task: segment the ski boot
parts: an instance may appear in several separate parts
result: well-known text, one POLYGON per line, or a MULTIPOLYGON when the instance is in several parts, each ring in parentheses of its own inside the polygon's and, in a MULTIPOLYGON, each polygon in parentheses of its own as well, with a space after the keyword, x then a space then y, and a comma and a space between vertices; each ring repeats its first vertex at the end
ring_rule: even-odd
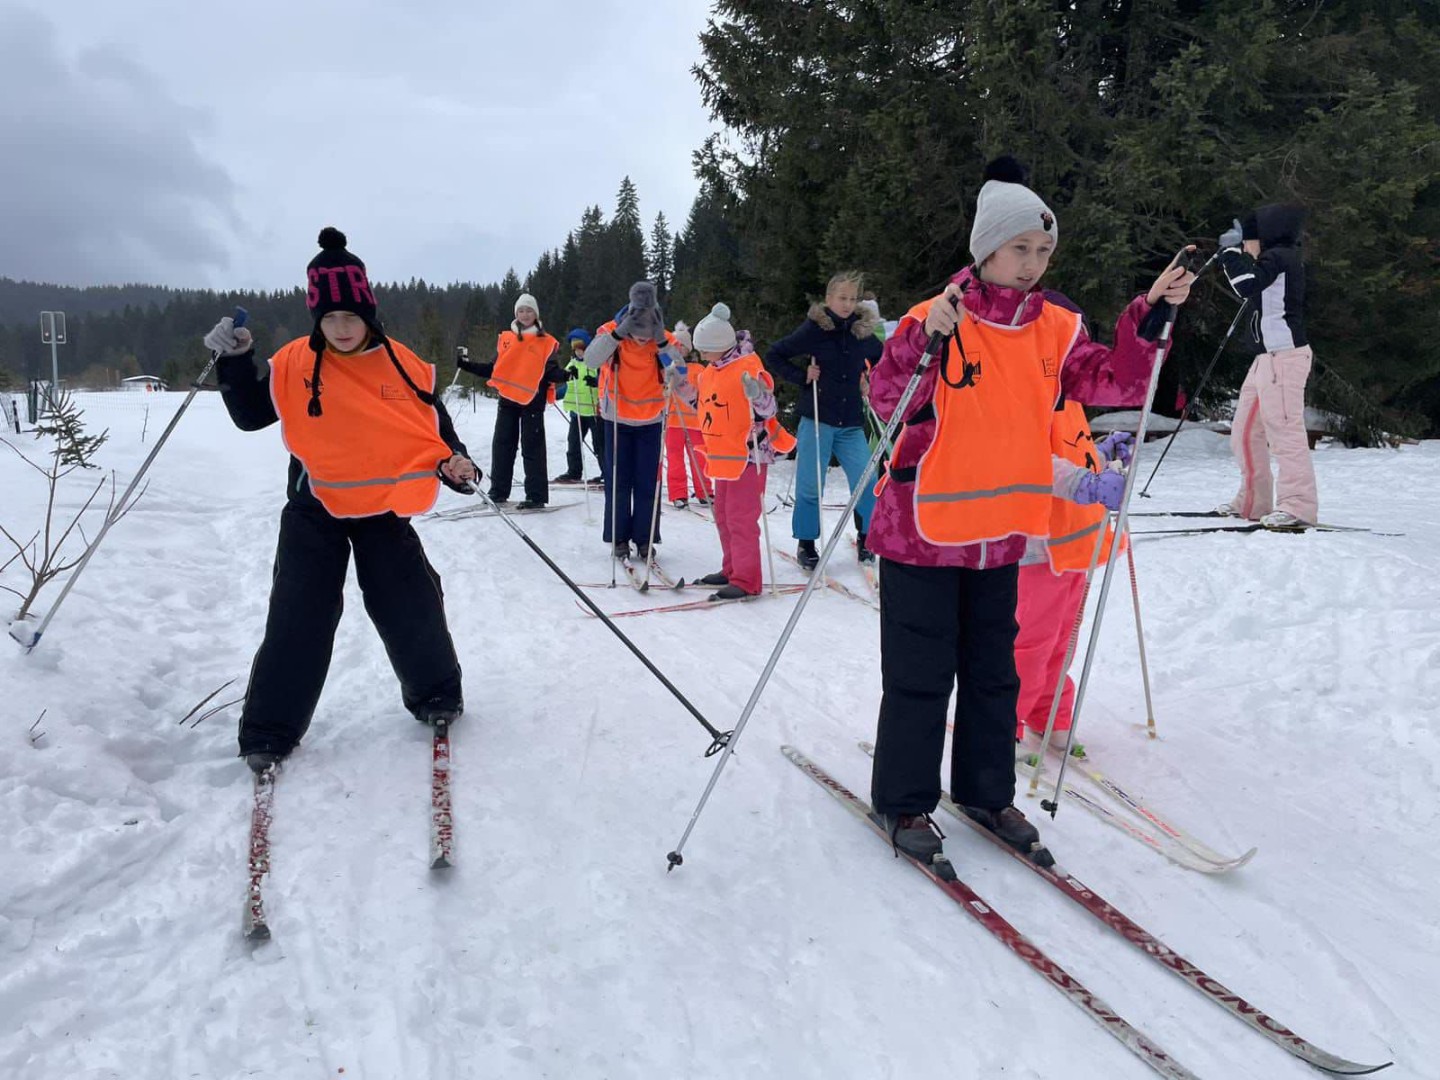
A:
POLYGON ((803 570, 812 572, 819 562, 819 554, 816 548, 814 540, 800 540, 797 545, 796 560, 803 570))
POLYGON ((447 702, 440 699, 431 699, 416 707, 414 713, 416 720, 423 724, 436 728, 447 728, 457 721, 463 712, 463 705, 447 702))
POLYGON ((246 764, 257 777, 264 775, 266 771, 276 768, 286 755, 270 752, 253 752, 245 755, 246 764))
POLYGON ((729 584, 729 578, 722 572, 716 572, 706 575, 698 579, 694 584, 709 586, 724 586, 729 584))
POLYGON ((876 812, 870 815, 871 819, 884 830, 898 856, 902 854, 920 864, 943 881, 955 881, 958 875, 943 850, 943 834, 929 814, 909 814, 889 815, 876 812))
POLYGON ((1041 844, 1038 831, 1012 803, 998 810, 967 806, 958 808, 968 817, 996 836, 1000 840, 1043 868, 1053 867, 1055 861, 1050 852, 1041 844))

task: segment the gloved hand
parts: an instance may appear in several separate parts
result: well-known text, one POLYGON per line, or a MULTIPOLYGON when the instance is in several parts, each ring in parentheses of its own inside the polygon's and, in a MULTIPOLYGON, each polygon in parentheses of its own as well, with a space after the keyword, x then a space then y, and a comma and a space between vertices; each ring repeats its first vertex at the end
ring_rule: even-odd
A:
POLYGON ((204 344, 211 352, 223 357, 242 355, 253 349, 253 338, 249 329, 244 327, 235 327, 233 318, 228 316, 221 319, 204 337, 204 344))
POLYGON ((682 362, 674 362, 664 368, 663 377, 667 389, 672 392, 676 391, 680 385, 686 382, 688 373, 687 365, 682 362))
POLYGON ((674 344, 686 354, 692 350, 693 346, 691 332, 687 329, 677 327, 673 335, 675 340, 674 344))
POLYGON ((465 494, 472 494, 475 486, 484 478, 479 466, 463 455, 455 454, 437 465, 436 473, 443 482, 452 489, 465 494))
POLYGON ((1102 454, 1107 463, 1118 458, 1124 466, 1129 466, 1133 455, 1134 435, 1128 431, 1116 431, 1102 440, 1097 446, 1098 451, 1102 454))
POLYGON ((1240 247, 1243 241, 1243 232, 1242 225, 1239 219, 1234 219, 1232 227, 1220 235, 1218 243, 1222 250, 1240 247))
POLYGON ((1072 500, 1081 505, 1103 504, 1108 510, 1119 511, 1126 483, 1124 474, 1108 469, 1100 473, 1088 473, 1080 479, 1072 500))
POLYGON ((747 371, 742 373, 741 377, 743 391, 747 400, 753 403, 758 400, 765 394, 767 389, 763 382, 747 371))
POLYGON ((585 375, 583 380, 586 385, 593 388, 598 388, 598 375, 590 374, 585 375))

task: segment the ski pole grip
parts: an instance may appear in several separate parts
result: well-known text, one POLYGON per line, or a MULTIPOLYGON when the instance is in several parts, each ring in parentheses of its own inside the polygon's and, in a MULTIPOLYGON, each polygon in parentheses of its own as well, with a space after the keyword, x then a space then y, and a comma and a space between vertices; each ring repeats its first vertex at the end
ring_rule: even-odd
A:
POLYGON ((233 327, 238 328, 243 327, 248 320, 248 311, 244 308, 237 305, 233 317, 233 327))

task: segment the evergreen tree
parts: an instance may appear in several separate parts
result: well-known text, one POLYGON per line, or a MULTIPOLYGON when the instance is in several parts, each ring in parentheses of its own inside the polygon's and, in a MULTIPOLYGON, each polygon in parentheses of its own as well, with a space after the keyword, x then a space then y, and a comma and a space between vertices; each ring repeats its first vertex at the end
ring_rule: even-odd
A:
POLYGON ((673 276, 673 240, 663 212, 658 212, 652 228, 647 255, 647 270, 649 279, 655 284, 662 304, 666 301, 673 276))

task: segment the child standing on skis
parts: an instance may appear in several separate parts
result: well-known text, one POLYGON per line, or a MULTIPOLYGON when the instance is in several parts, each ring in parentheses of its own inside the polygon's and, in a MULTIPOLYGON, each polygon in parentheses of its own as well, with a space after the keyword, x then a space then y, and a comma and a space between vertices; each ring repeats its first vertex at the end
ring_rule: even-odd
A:
MULTIPOLYGON (((1112 460, 1128 468, 1135 438, 1129 431, 1118 431, 1095 443, 1082 404, 1068 399, 1055 413, 1050 433, 1055 494, 1051 501, 1048 536, 1029 540, 1019 568, 1016 619, 1015 663, 1019 681, 1015 738, 1021 741, 1027 733, 1044 734, 1058 688, 1060 696, 1052 731, 1065 732, 1071 727, 1075 687, 1064 667, 1085 597, 1086 574, 1095 558, 1097 569, 1106 566, 1111 550, 1114 529, 1106 528, 1103 540, 1099 532, 1110 511, 1118 510, 1124 487, 1124 473, 1110 470, 1112 460), (1093 485, 1099 501, 1074 500, 1082 485, 1093 485)), ((1094 404, 1128 405, 1139 402, 1117 399, 1094 404)), ((1046 293, 1051 302, 1059 294, 1046 293)))
POLYGON ((322 251, 309 263, 307 304, 315 322, 311 333, 282 346, 268 362, 256 362, 250 331, 224 318, 206 335, 205 345, 218 355, 218 376, 225 405, 236 426, 250 432, 278 422, 291 457, 264 639, 254 660, 239 724, 239 752, 258 775, 291 753, 307 730, 325 682, 352 548, 366 610, 380 635, 399 681, 403 704, 420 722, 451 724, 463 711, 460 665, 446 623, 440 581, 408 519, 433 507, 440 483, 465 491, 481 479, 435 390, 435 368, 385 334, 363 262, 347 250, 345 235, 328 227, 318 236, 322 251))
POLYGON ((461 369, 488 379, 500 396, 493 435, 489 498, 498 505, 504 505, 510 498, 517 447, 523 457, 525 497, 516 510, 540 509, 548 503, 547 455, 544 424, 546 406, 556 384, 568 378, 557 362, 558 343, 540 324, 538 304, 533 296, 523 293, 514 304, 514 319, 509 329, 498 334, 495 360, 478 364, 462 358, 457 363, 461 369))
POLYGON ((1304 392, 1313 359, 1304 324, 1305 273, 1300 249, 1304 210, 1294 205, 1263 205, 1220 238, 1222 268, 1234 292, 1252 306, 1250 336, 1257 353, 1242 386, 1232 426, 1231 447, 1242 476, 1238 495, 1216 509, 1221 513, 1256 520, 1270 528, 1293 528, 1318 521, 1318 493, 1304 416, 1304 392), (1270 460, 1272 453, 1278 463, 1278 482, 1271 479, 1270 460))
MULTIPOLYGON (((567 438, 567 470, 553 479, 551 483, 568 484, 585 482, 583 451, 584 441, 588 436, 597 466, 603 458, 603 427, 598 418, 598 378, 585 367, 583 353, 593 336, 583 328, 573 328, 566 337, 572 355, 565 369, 566 381, 559 394, 569 418, 567 438)), ((597 475, 587 483, 600 483, 603 479, 597 475)))
MULTIPOLYGON (((676 509, 683 509, 690 503, 687 482, 692 486, 695 500, 699 505, 707 505, 711 500, 711 490, 706 471, 706 460, 698 417, 692 398, 679 394, 672 394, 668 411, 665 447, 667 497, 676 509)), ((685 356, 681 366, 688 372, 687 377, 693 389, 702 366, 688 357, 693 345, 691 333, 683 322, 676 322, 674 333, 677 349, 685 356)))
POLYGON ((722 570, 699 579, 701 584, 720 586, 709 600, 741 599, 761 593, 763 585, 760 545, 760 524, 768 465, 795 446, 795 439, 775 421, 774 383, 746 336, 743 342, 730 322, 730 309, 718 302, 693 331, 693 344, 705 364, 692 384, 683 364, 672 364, 666 371, 667 388, 697 409, 714 490, 715 519, 722 543, 722 570))
MULTIPOLYGON (((901 416, 905 423, 871 521, 870 545, 883 561, 881 603, 882 693, 872 780, 873 809, 898 850, 952 874, 929 816, 939 799, 949 697, 957 693, 950 793, 970 817, 1022 852, 1042 857, 1038 833, 1013 804, 1015 781, 1013 753, 1018 685, 1014 656, 1018 566, 1029 537, 1047 536, 1054 481, 1049 431, 1061 394, 1091 401, 1106 387, 1144 385, 1151 370, 1154 348, 1144 342, 1163 326, 1162 303, 1183 303, 1193 276, 1173 264, 1120 317, 1113 350, 1088 340, 1079 314, 1048 302, 1038 286, 1058 242, 1058 222, 1049 207, 1024 184, 1023 168, 1007 157, 988 166, 969 237, 973 264, 955 275, 942 294, 915 306, 900 321, 871 377, 870 401, 881 418, 891 418, 933 334, 944 344, 901 416)), ((1073 492, 1078 502, 1102 500, 1105 476, 1093 473, 1073 492)))
POLYGON ((606 499, 603 535, 615 559, 628 559, 632 545, 643 560, 652 558, 651 545, 660 541, 655 501, 658 482, 666 400, 662 379, 663 367, 680 356, 666 327, 653 283, 642 281, 631 286, 628 304, 610 321, 601 326, 585 352, 586 367, 599 375, 601 417, 606 425, 604 469, 606 499))

